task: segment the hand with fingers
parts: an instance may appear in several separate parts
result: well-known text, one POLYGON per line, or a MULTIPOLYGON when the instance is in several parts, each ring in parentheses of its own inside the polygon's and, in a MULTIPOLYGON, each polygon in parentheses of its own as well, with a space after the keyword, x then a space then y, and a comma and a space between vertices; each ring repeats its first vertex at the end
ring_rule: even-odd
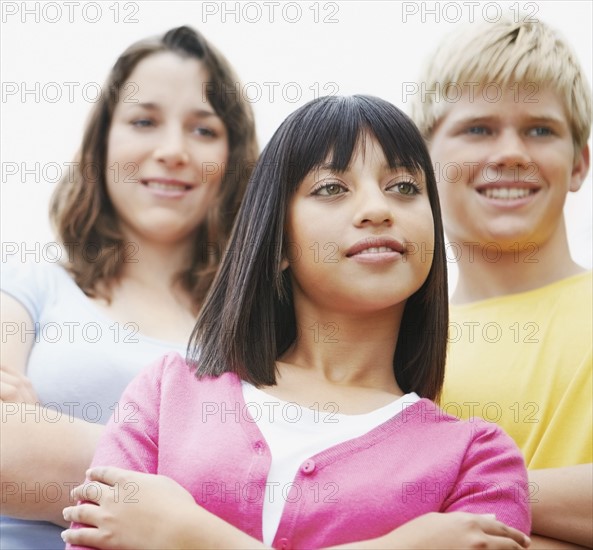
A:
POLYGON ((0 365, 0 401, 19 403, 29 403, 34 404, 40 401, 28 377, 16 369, 4 365, 0 365))
POLYGON ((513 549, 517 550, 529 547, 530 539, 520 531, 496 520, 494 514, 477 514, 461 512, 452 512, 448 513, 429 513, 415 518, 384 537, 383 540, 388 543, 391 537, 395 545, 385 547, 416 549, 457 549, 462 548, 471 549, 475 548, 486 549, 513 549))
POLYGON ((64 520, 84 525, 82 528, 65 530, 62 535, 63 540, 71 545, 89 546, 94 548, 119 550, 128 549, 150 549, 183 548, 184 532, 175 521, 183 517, 182 510, 191 510, 197 513, 202 510, 195 502, 191 494, 173 480, 165 476, 135 472, 113 467, 98 467, 87 471, 87 482, 75 488, 72 492, 72 498, 83 502, 77 506, 64 508, 64 520))

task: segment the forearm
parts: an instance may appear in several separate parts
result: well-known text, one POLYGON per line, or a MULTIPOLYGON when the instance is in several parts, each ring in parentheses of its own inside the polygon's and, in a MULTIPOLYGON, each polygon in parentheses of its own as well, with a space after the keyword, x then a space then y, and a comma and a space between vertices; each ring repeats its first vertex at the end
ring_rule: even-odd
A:
POLYGON ((531 544, 528 550, 582 550, 587 548, 585 547, 571 543, 537 535, 531 535, 531 544))
POLYGON ((37 405, 0 402, 2 409, 2 436, 0 440, 0 481, 3 514, 26 519, 44 520, 66 526, 62 516, 62 509, 72 503, 69 496, 70 490, 84 479, 86 470, 90 464, 103 426, 87 422, 64 415, 57 418, 53 411, 45 411, 37 405))
POLYGON ((424 550, 431 548, 470 548, 524 549, 528 547, 530 543, 529 539, 522 532, 497 521, 492 513, 484 515, 460 512, 450 513, 429 513, 418 517, 408 522, 385 535, 369 540, 332 547, 335 550, 341 549, 376 550, 411 550, 415 549, 424 550))
POLYGON ((535 534, 591 548, 593 544, 593 464, 588 464, 574 466, 541 470, 533 470, 529 472, 530 481, 535 490, 532 496, 532 513, 533 519, 532 530, 535 534))

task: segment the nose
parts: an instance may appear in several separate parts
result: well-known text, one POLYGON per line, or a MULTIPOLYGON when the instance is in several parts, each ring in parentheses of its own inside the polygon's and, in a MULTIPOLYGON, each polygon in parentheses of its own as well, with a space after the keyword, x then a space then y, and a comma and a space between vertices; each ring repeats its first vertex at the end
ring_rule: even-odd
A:
POLYGON ((392 208, 388 198, 380 187, 377 182, 372 182, 358 190, 357 195, 356 208, 354 216, 354 223, 356 227, 373 226, 379 226, 383 225, 392 226, 394 219, 392 208))
POLYGON ((173 126, 165 129, 162 139, 158 144, 154 151, 154 156, 158 162, 170 169, 186 166, 189 162, 189 155, 183 129, 173 126))
POLYGON ((497 141, 493 146, 490 156, 490 161, 494 164, 500 167, 523 167, 529 165, 531 158, 529 152, 524 141, 519 134, 517 130, 508 128, 502 131, 499 136, 497 141))

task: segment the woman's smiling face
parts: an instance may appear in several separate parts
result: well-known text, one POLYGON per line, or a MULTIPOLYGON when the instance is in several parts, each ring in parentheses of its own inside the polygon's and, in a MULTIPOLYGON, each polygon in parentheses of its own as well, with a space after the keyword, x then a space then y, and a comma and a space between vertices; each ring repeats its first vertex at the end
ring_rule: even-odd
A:
POLYGON ((224 173, 229 151, 227 129, 206 98, 208 74, 198 59, 181 57, 173 52, 154 54, 140 61, 121 90, 121 96, 114 112, 108 139, 106 179, 107 191, 117 213, 126 237, 151 240, 170 244, 189 239, 197 227, 201 224, 216 198, 224 173))

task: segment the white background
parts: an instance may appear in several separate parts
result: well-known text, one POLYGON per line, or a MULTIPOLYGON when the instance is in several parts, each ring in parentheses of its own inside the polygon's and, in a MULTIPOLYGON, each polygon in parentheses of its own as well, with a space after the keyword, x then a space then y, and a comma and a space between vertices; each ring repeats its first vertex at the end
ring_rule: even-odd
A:
MULTIPOLYGON (((261 148, 282 120, 297 107, 319 95, 365 93, 383 97, 409 112, 409 100, 403 91, 418 80, 420 68, 441 37, 462 24, 481 19, 482 15, 494 20, 500 10, 517 17, 518 9, 557 28, 574 47, 590 83, 592 60, 592 2, 542 2, 475 2, 323 1, 291 2, 116 2, 111 0, 102 2, 2 2, 2 19, 1 236, 4 253, 9 242, 43 253, 43 244, 53 241, 47 214, 48 202, 60 171, 68 170, 64 163, 73 161, 92 102, 118 55, 132 42, 185 23, 198 29, 230 59, 245 87, 241 90, 253 103, 261 148)), ((581 265, 592 267, 592 188, 590 175, 580 192, 567 197, 566 215, 572 254, 581 265)), ((452 284, 456 279, 456 266, 450 262, 452 284)))

